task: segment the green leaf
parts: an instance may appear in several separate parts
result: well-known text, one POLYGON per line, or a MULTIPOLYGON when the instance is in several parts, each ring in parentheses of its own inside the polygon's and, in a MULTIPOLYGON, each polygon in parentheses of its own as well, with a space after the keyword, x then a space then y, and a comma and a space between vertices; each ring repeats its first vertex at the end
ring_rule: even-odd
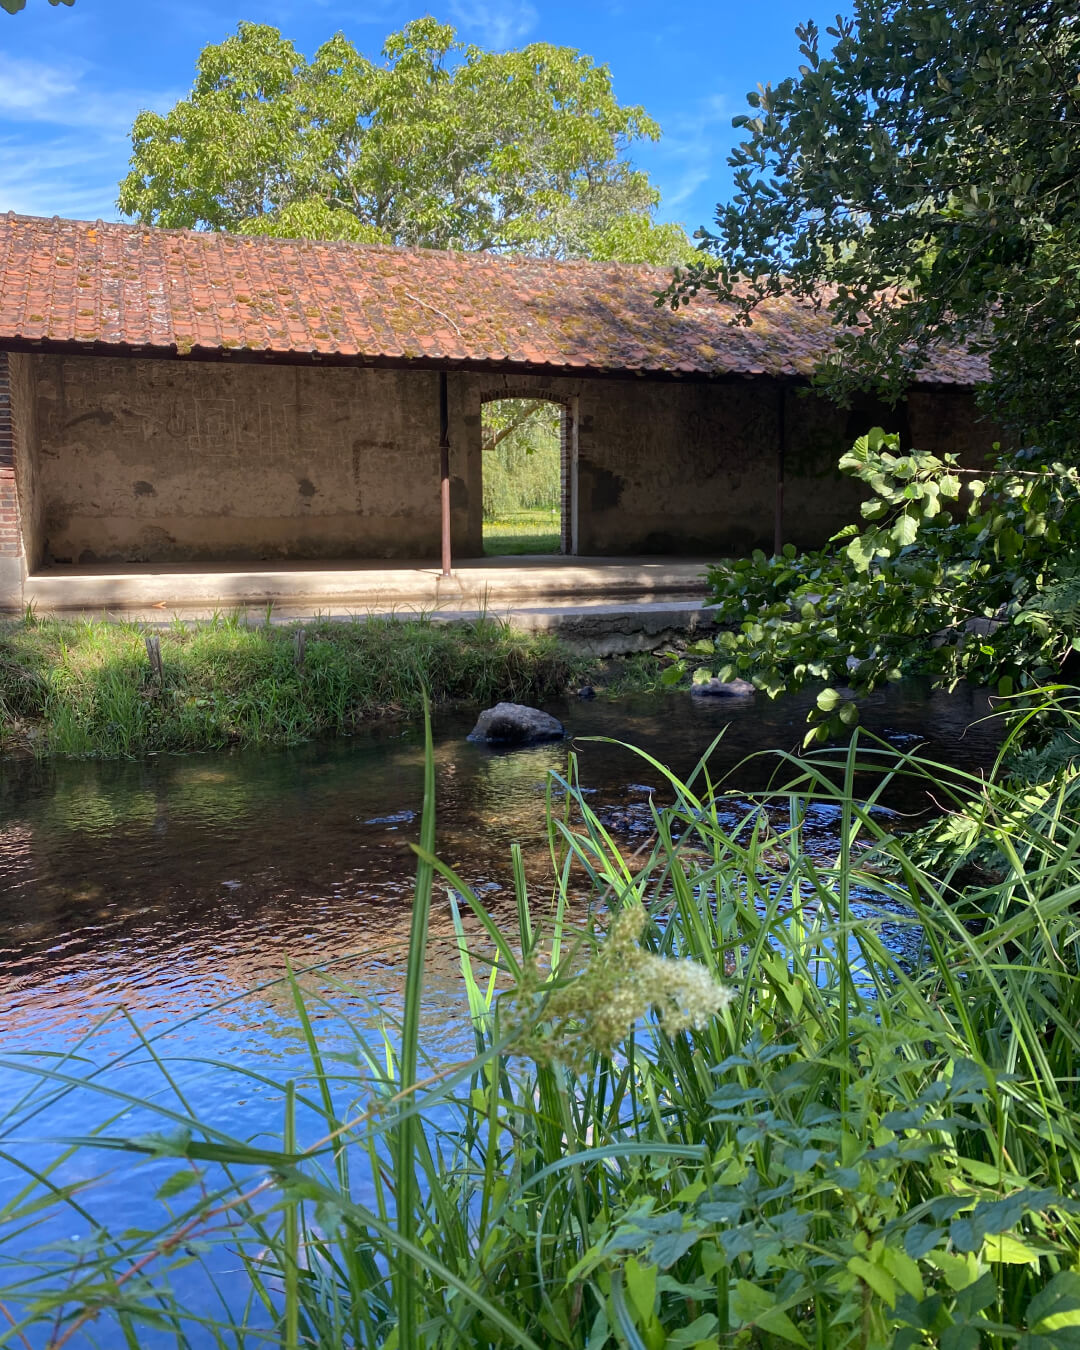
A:
POLYGON ((653 1316, 657 1285, 658 1271, 656 1265, 642 1265, 635 1257, 629 1257, 623 1269, 627 1292, 636 1312, 640 1323, 647 1323, 653 1316))
POLYGON ((847 546, 845 551, 848 557, 858 572, 866 572, 877 555, 880 540, 877 533, 857 535, 847 546))
POLYGON ((155 1195, 158 1200, 164 1200, 174 1197, 199 1184, 202 1176, 197 1170, 177 1170, 169 1176, 156 1191, 155 1195))
POLYGON ((861 1257, 855 1256, 848 1259, 847 1269, 865 1283, 891 1308, 896 1305, 896 1283, 893 1277, 883 1268, 861 1257))
POLYGON ((807 1346, 807 1341, 785 1312, 776 1306, 776 1295, 753 1284, 749 1280, 739 1279, 730 1291, 730 1310, 737 1321, 746 1326, 755 1326, 763 1331, 799 1346, 807 1346))
POLYGON ((1037 1264, 1040 1258, 1040 1254, 1017 1237, 1009 1233, 989 1235, 985 1240, 982 1252, 982 1260, 989 1262, 999 1262, 1005 1264, 1037 1264))
POLYGON ((1030 1330, 1042 1336, 1068 1329, 1080 1329, 1080 1273, 1073 1271, 1061 1271, 1052 1278, 1045 1288, 1032 1298, 1026 1309, 1026 1319, 1030 1330))
POLYGON ((831 713, 843 701, 840 692, 830 687, 819 692, 816 699, 816 707, 824 713, 831 713))

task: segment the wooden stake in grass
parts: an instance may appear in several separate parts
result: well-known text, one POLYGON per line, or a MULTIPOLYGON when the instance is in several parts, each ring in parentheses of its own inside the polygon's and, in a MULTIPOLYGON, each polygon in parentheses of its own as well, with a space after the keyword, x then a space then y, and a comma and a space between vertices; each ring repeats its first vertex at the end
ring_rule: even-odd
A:
POLYGON ((163 663, 161 651, 160 640, 159 636, 147 634, 145 638, 145 643, 147 654, 151 669, 159 685, 163 686, 164 680, 163 663))
POLYGON ((306 630, 301 628, 296 631, 294 642, 295 647, 294 656, 294 663, 297 670, 302 670, 304 666, 306 655, 306 630))

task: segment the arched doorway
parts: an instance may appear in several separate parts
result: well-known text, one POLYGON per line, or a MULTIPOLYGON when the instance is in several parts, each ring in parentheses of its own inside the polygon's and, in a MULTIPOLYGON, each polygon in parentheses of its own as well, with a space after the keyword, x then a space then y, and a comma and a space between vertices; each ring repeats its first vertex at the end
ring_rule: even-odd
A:
POLYGON ((571 406, 545 397, 508 396, 486 399, 482 405, 483 548, 485 556, 513 556, 570 553, 575 550, 573 514, 574 420, 571 406))

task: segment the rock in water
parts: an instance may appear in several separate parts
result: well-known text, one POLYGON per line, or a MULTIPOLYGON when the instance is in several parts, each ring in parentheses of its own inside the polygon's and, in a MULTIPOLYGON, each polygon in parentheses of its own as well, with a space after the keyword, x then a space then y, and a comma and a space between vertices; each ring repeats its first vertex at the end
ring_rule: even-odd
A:
POLYGON ((529 706, 505 702, 501 702, 494 707, 482 712, 467 740, 492 744, 515 745, 526 745, 561 739, 566 735, 565 729, 555 717, 529 706))
POLYGON ((707 681, 696 683, 691 686, 692 695, 703 697, 741 697, 752 696, 755 692, 755 688, 750 682, 738 678, 730 682, 726 682, 713 678, 707 681))

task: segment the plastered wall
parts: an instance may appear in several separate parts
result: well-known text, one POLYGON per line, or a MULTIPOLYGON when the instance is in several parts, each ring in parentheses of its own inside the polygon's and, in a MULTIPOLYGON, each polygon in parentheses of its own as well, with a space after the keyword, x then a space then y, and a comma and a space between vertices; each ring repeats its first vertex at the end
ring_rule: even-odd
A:
MULTIPOLYGON (((39 355, 18 358, 12 370, 36 451, 17 467, 27 556, 36 562, 157 562, 348 558, 438 559, 439 541, 438 373, 95 357, 39 355)), ((457 558, 482 552, 483 401, 511 396, 550 397, 563 403, 571 419, 567 459, 574 489, 577 551, 584 555, 668 554, 730 556, 773 544, 778 446, 784 440, 784 539, 800 546, 816 546, 858 515, 859 487, 836 470, 838 455, 869 425, 883 424, 921 448, 956 451, 972 462, 994 439, 964 392, 919 390, 895 412, 868 406, 847 411, 766 378, 712 383, 601 378, 577 379, 452 373, 448 376, 453 546, 457 558)))
MULTIPOLYGON (((900 434, 903 445, 956 452, 975 463, 993 440, 993 429, 976 418, 970 394, 959 390, 920 391, 912 406, 887 407, 868 399, 843 410, 822 398, 766 378, 709 384, 631 379, 576 379, 462 374, 453 378, 461 387, 468 498, 475 508, 469 522, 469 538, 479 540, 482 462, 480 427, 483 401, 501 397, 551 397, 573 410, 575 418, 578 552, 586 555, 667 554, 731 556, 774 544, 778 447, 784 445, 784 539, 802 548, 821 545, 844 524, 858 519, 862 490, 837 468, 838 456, 874 424, 900 434)), ((460 465, 463 439, 453 442, 460 465)))
MULTIPOLYGON (((161 561, 306 558, 413 558, 437 555, 439 544, 438 375, 429 373, 65 356, 35 356, 41 543, 54 561, 161 561)), ((469 507, 460 484, 454 494, 460 532, 469 507)))
POLYGON ((35 378, 36 369, 34 358, 28 354, 12 353, 8 355, 12 401, 18 412, 15 442, 15 477, 19 506, 19 521, 23 553, 27 570, 33 570, 41 560, 43 540, 43 494, 40 489, 40 471, 39 440, 36 415, 35 378))

